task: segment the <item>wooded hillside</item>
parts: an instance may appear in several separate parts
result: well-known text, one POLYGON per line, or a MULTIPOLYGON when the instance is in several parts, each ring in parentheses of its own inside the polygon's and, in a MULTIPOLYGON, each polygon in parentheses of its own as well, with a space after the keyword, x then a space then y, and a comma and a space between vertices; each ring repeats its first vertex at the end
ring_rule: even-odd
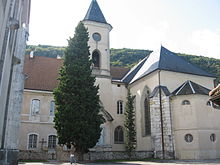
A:
MULTIPOLYGON (((111 52, 110 61, 112 66, 119 66, 126 67, 130 68, 136 64, 141 60, 152 52, 151 50, 128 49, 127 48, 119 49, 113 49, 113 48, 109 51, 111 52)), ((208 72, 213 74, 217 76, 216 84, 220 82, 220 59, 210 58, 208 57, 191 55, 180 53, 176 53, 180 56, 184 58, 184 59, 208 72)), ((65 47, 61 47, 44 45, 37 45, 39 46, 32 45, 28 45, 26 50, 26 54, 29 54, 31 50, 35 51, 34 55, 41 56, 56 58, 58 54, 61 58, 64 54, 64 51, 65 47)))

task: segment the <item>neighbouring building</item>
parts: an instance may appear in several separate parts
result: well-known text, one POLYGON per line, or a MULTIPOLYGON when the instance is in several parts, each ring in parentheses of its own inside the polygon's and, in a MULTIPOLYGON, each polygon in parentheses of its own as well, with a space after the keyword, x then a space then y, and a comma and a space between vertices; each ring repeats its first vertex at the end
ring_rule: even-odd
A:
POLYGON ((30 10, 30 6, 31 0, 1 0, 0 3, 0 115, 0 165, 13 165, 18 164, 18 138, 20 119, 20 115, 22 104, 22 96, 24 85, 24 79, 23 70, 24 58, 27 36, 28 38, 28 31, 30 10))
POLYGON ((220 106, 220 83, 218 86, 211 91, 210 90, 209 94, 211 97, 210 101, 211 100, 214 104, 218 104, 213 106, 220 106))
MULTIPOLYGON (((219 109, 210 102, 208 94, 210 90, 214 88, 214 76, 191 64, 162 46, 156 51, 147 56, 130 70, 125 68, 114 67, 110 67, 109 34, 113 27, 106 20, 96 0, 92 0, 91 4, 83 22, 88 29, 91 58, 93 62, 93 73, 96 77, 96 84, 99 84, 99 92, 102 105, 101 113, 105 116, 106 122, 101 126, 103 130, 99 141, 95 147, 91 149, 89 153, 85 155, 85 159, 122 159, 128 157, 125 151, 124 138, 124 115, 127 92, 129 87, 135 98, 135 120, 137 145, 133 156, 136 158, 145 158, 149 157, 187 159, 211 159, 220 158, 220 121, 219 119, 220 113, 219 109)), ((61 160, 68 159, 69 153, 65 146, 61 147, 57 145, 56 132, 53 121, 55 108, 53 95, 52 91, 57 85, 58 70, 62 64, 62 59, 51 58, 35 56, 33 54, 25 56, 25 63, 24 72, 27 76, 25 83, 23 108, 21 116, 20 147, 20 159, 56 159, 61 160)))

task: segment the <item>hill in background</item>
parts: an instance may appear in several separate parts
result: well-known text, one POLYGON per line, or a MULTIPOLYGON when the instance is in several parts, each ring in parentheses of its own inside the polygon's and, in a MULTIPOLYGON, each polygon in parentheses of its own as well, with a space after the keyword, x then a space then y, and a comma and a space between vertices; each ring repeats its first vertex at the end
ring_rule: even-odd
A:
MULTIPOLYGON (((151 50, 130 49, 126 48, 120 49, 112 49, 114 48, 110 49, 110 62, 112 66, 118 66, 130 68, 136 64, 141 60, 152 52, 151 50)), ((217 78, 215 82, 216 86, 220 81, 220 59, 211 58, 202 56, 191 55, 180 53, 176 54, 182 57, 186 60, 195 65, 210 73, 214 74, 217 78)), ((33 50, 35 51, 34 55, 38 56, 42 56, 54 58, 57 58, 57 56, 63 57, 64 53, 65 47, 61 47, 44 45, 36 45, 38 46, 32 45, 28 45, 26 50, 26 54, 28 54, 33 50)))

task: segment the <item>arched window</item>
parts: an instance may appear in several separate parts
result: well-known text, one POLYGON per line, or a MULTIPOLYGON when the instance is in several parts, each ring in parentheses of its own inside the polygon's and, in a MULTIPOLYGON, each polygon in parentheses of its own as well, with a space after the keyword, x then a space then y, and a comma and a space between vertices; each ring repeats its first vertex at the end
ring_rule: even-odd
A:
POLYGON ((211 101, 207 101, 207 106, 212 106, 211 101))
POLYGON ((37 147, 37 134, 30 134, 28 138, 29 139, 28 142, 28 149, 36 149, 37 147))
POLYGON ((39 114, 40 108, 40 100, 38 99, 33 99, 31 103, 31 115, 35 115, 39 114))
POLYGON ((188 100, 184 100, 183 102, 182 100, 182 105, 190 105, 190 101, 188 100))
POLYGON ((119 100, 118 102, 117 100, 117 114, 123 114, 123 101, 119 100))
POLYGON ((56 148, 56 139, 57 139, 55 135, 50 135, 48 138, 48 147, 49 149, 53 149, 56 148))
POLYGON ((92 54, 92 61, 95 68, 99 68, 100 66, 100 54, 96 51, 95 50, 92 54))
POLYGON ((151 128, 150 113, 150 107, 149 98, 147 98, 149 97, 145 98, 144 103, 144 110, 145 114, 144 112, 145 122, 145 135, 150 135, 151 133, 151 128))
POLYGON ((52 101, 50 103, 50 116, 54 116, 55 108, 55 103, 56 102, 52 101))
POLYGON ((120 126, 119 126, 115 128, 114 135, 114 142, 117 144, 123 143, 124 141, 124 137, 123 128, 120 126))

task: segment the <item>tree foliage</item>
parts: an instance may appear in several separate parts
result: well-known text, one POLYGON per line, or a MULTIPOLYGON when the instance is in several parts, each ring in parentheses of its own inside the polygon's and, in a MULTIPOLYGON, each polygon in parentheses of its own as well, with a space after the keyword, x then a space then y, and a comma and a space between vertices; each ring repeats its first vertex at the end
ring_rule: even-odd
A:
POLYGON ((61 57, 63 57, 64 53, 65 47, 52 46, 46 45, 27 45, 26 50, 26 54, 30 54, 31 51, 34 51, 34 55, 38 56, 42 56, 54 58, 57 58, 58 54, 61 57))
POLYGON ((67 147, 74 146, 76 152, 82 160, 82 155, 87 152, 89 148, 91 148, 95 146, 99 139, 101 134, 101 130, 100 125, 104 122, 104 118, 99 114, 100 110, 99 99, 98 91, 99 87, 94 85, 95 81, 95 77, 92 76, 90 67, 91 65, 91 60, 89 60, 89 47, 87 43, 89 38, 87 30, 81 21, 76 28, 74 37, 69 39, 68 44, 65 50, 65 56, 63 65, 59 73, 60 74, 58 87, 54 91, 54 95, 56 106, 57 111, 56 111, 54 120, 59 142, 59 144, 67 145, 67 147))
POLYGON ((113 47, 110 51, 111 55, 110 57, 111 65, 114 66, 121 66, 130 68, 137 64, 137 63, 151 53, 153 51, 147 50, 131 49, 124 48, 122 49, 113 49, 113 47))
POLYGON ((125 121, 124 125, 125 129, 125 145, 126 149, 128 152, 129 158, 131 158, 131 154, 133 150, 134 152, 136 145, 136 138, 135 121, 135 117, 134 106, 134 102, 135 96, 132 96, 130 92, 130 89, 128 89, 127 100, 125 110, 125 121))

